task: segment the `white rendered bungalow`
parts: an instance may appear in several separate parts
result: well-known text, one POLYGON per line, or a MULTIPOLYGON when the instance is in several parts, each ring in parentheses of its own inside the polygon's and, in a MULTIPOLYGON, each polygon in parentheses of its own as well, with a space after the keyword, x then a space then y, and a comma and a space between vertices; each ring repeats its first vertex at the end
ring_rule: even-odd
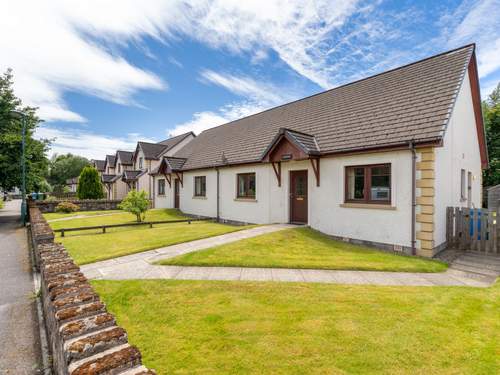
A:
POLYGON ((172 156, 163 157, 158 169, 153 171, 155 207, 176 207, 189 214, 212 217, 222 220, 257 223, 302 223, 327 234, 349 241, 365 243, 387 249, 430 256, 441 250, 445 243, 446 206, 481 207, 481 175, 488 162, 483 125, 474 44, 457 49, 250 116, 204 131, 172 156))

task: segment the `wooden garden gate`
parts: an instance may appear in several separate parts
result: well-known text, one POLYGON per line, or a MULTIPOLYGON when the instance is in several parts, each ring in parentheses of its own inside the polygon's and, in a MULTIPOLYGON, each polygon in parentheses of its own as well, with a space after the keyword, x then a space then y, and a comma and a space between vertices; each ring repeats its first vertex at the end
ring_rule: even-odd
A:
POLYGON ((497 222, 500 217, 500 207, 495 211, 491 211, 487 209, 478 209, 455 207, 447 207, 447 219, 446 236, 448 247, 463 250, 469 250, 492 254, 500 254, 500 223, 497 222))

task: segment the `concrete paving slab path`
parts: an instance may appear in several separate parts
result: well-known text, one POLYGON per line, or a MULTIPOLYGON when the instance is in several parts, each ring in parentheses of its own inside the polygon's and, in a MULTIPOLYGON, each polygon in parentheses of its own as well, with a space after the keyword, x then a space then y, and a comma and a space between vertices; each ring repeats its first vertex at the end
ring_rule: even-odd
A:
POLYGON ((20 200, 6 202, 4 209, 0 210, 0 308, 0 374, 36 374, 42 363, 40 349, 40 336, 34 296, 34 289, 26 231, 20 224, 20 200))
POLYGON ((296 227, 288 224, 278 224, 258 227, 227 234, 166 247, 140 253, 82 266, 82 272, 90 279, 110 279, 115 280, 140 279, 214 280, 249 281, 300 282, 395 286, 461 286, 484 287, 491 286, 495 278, 473 278, 467 273, 451 269, 445 272, 432 274, 428 273, 390 272, 333 270, 239 267, 201 267, 179 266, 162 266, 153 264, 157 261, 231 242, 281 230, 296 227))

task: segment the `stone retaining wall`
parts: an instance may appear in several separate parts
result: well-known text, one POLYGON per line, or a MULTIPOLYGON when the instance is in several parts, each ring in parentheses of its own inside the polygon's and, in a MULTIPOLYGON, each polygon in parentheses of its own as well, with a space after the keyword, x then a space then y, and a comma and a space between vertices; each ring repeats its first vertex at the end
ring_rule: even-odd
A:
POLYGON ((69 200, 47 201, 34 201, 37 207, 44 213, 49 213, 54 212, 57 205, 62 202, 70 202, 75 204, 79 206, 81 211, 87 211, 110 210, 117 210, 121 200, 73 200, 69 200))
POLYGON ((116 375, 120 374, 135 375, 156 374, 142 365, 141 354, 137 348, 129 344, 126 331, 117 325, 114 316, 107 311, 105 306, 61 243, 54 243, 54 235, 37 205, 31 202, 29 209, 31 240, 41 278, 41 297, 52 357, 53 371, 59 375, 116 375))

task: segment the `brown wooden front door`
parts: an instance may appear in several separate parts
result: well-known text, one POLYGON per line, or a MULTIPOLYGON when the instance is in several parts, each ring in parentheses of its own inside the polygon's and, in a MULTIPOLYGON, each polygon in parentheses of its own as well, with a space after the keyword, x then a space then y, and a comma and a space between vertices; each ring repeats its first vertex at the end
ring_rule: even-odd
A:
POLYGON ((295 223, 308 223, 308 174, 307 170, 301 170, 299 171, 290 171, 290 222, 295 223))
POLYGON ((174 208, 180 209, 180 205, 179 203, 180 199, 179 193, 180 195, 179 188, 179 179, 175 179, 174 182, 174 208))

